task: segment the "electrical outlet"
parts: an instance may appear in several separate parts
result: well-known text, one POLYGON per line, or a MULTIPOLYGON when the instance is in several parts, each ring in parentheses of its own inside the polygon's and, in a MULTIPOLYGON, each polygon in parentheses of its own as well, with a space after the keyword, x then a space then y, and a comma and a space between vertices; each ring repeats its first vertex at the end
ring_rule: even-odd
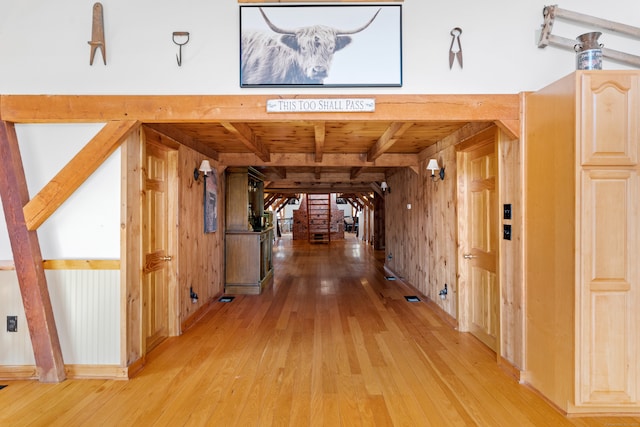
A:
POLYGON ((511 240, 512 235, 511 230, 511 225, 507 224, 503 224, 503 239, 506 240, 511 240))
POLYGON ((18 330, 17 326, 18 318, 17 316, 7 316, 7 332, 17 332, 18 330))

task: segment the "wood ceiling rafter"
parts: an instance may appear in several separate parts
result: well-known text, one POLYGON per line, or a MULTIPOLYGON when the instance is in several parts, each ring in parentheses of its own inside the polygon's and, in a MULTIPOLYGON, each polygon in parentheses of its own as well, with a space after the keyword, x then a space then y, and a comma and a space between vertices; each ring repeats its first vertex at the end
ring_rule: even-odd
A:
POLYGON ((410 122, 393 122, 386 130, 376 143, 369 151, 367 156, 367 160, 372 161, 376 160, 381 155, 391 148, 395 142, 414 124, 410 122))
POLYGON ((219 157, 218 152, 205 144, 202 143, 196 139, 188 135, 171 125, 162 123, 150 123, 144 125, 156 132, 169 138, 206 156, 211 159, 218 161, 219 157))
POLYGON ((326 135, 325 122, 317 122, 314 124, 315 142, 315 162, 322 162, 324 151, 325 139, 326 135))
POLYGON ((363 172, 364 168, 362 167, 352 167, 350 171, 350 177, 351 179, 355 179, 363 172))
POLYGON ((309 193, 313 194, 326 193, 367 192, 372 191, 369 184, 330 183, 304 183, 283 183, 277 186, 269 187, 264 189, 264 193, 279 193, 288 194, 309 193))
MULTIPOLYGON (((323 167, 403 167, 411 165, 419 166, 418 158, 416 154, 400 154, 390 153, 381 155, 379 158, 372 162, 367 161, 366 156, 358 153, 326 153, 323 157, 323 167)), ((315 161, 313 153, 272 153, 270 161, 266 162, 251 153, 220 153, 220 161, 227 166, 245 166, 248 164, 255 166, 272 166, 289 167, 302 166, 314 168, 318 166, 315 161)))
POLYGON ((226 130, 233 134, 249 149, 263 161, 268 162, 270 161, 270 152, 260 141, 251 128, 246 123, 232 123, 224 121, 220 123, 226 130))
POLYGON ((278 213, 283 209, 286 207, 286 206, 291 200, 297 198, 293 196, 288 196, 290 197, 284 197, 278 201, 278 202, 274 208, 277 214, 278 213))
POLYGON ((287 169, 284 167, 271 167, 270 170, 271 170, 281 179, 286 179, 287 177, 287 169))
POLYGON ((282 197, 282 193, 274 193, 270 194, 265 194, 265 198, 264 202, 263 207, 265 210, 269 208, 278 198, 282 197))

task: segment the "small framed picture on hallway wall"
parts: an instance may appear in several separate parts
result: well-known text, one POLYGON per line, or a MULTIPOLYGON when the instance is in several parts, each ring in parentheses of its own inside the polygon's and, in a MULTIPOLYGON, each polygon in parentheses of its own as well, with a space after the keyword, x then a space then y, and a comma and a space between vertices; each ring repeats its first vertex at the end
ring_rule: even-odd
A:
POLYGON ((217 189, 218 191, 217 174, 216 169, 213 169, 210 173, 204 176, 204 232, 208 233, 217 232, 217 189))
POLYGON ((256 6, 240 6, 240 87, 359 87, 402 87, 402 5, 297 5, 293 6, 271 5, 256 6))

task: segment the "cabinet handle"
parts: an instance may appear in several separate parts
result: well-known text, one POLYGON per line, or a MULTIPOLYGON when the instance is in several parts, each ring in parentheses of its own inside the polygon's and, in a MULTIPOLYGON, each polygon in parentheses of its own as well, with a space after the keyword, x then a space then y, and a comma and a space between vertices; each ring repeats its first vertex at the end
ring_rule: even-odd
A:
POLYGON ((477 257, 477 256, 470 254, 464 254, 463 257, 465 259, 472 259, 477 257))
POLYGON ((166 261, 170 261, 172 260, 172 256, 164 256, 159 258, 161 259, 159 260, 166 261))

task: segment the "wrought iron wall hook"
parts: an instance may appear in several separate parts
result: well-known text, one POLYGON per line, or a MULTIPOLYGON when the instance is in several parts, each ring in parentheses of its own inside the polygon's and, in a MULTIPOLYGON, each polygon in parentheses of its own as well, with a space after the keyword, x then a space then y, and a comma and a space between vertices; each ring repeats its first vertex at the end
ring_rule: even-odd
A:
POLYGON ((185 32, 179 31, 177 32, 173 32, 173 42, 177 45, 179 46, 179 53, 176 57, 178 65, 181 66, 182 60, 182 46, 187 44, 189 41, 189 32, 185 32), (185 40, 181 43, 175 39, 177 38, 181 40, 185 40))

